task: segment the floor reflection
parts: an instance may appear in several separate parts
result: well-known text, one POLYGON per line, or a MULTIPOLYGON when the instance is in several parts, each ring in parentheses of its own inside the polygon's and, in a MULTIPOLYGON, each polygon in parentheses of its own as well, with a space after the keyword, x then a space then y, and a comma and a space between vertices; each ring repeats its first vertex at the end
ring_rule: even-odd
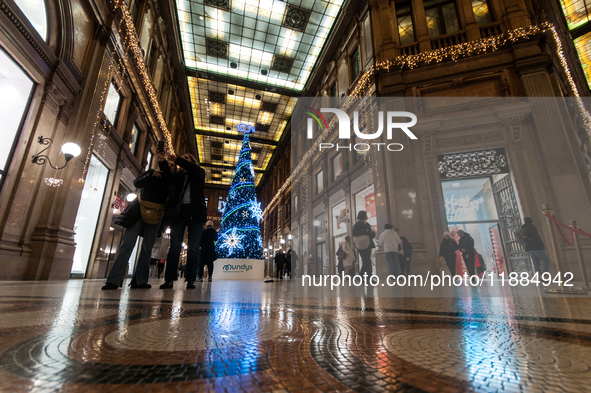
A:
POLYGON ((129 391, 134 386, 140 390, 203 391, 207 390, 254 391, 280 390, 363 391, 584 391, 591 381, 591 311, 587 297, 546 297, 534 290, 505 290, 486 298, 478 289, 462 288, 452 296, 389 297, 374 289, 356 291, 339 288, 338 295, 302 296, 299 280, 270 283, 226 282, 203 282, 194 291, 179 287, 169 291, 124 289, 107 293, 100 291, 101 281, 72 280, 59 283, 9 283, 0 287, 0 379, 5 391, 56 390, 79 391, 129 391))

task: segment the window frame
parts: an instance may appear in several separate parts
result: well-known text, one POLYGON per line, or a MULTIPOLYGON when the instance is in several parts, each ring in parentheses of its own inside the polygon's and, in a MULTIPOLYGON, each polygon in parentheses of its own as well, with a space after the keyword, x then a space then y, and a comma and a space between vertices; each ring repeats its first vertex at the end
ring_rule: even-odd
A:
POLYGON ((414 15, 412 7, 412 1, 407 1, 407 2, 396 4, 396 21, 397 23, 400 46, 410 45, 417 42, 415 31, 415 24, 414 15), (399 19, 410 15, 412 27, 413 42, 403 44, 400 34, 400 30, 399 19), (409 10, 399 14, 399 6, 405 6, 407 5, 409 6, 409 10))
POLYGON ((14 58, 11 54, 4 50, 4 48, 0 46, 0 51, 4 53, 23 73, 32 83, 30 91, 20 119, 19 124, 13 138, 12 145, 10 149, 5 163, 0 163, 3 167, 0 167, 0 191, 1 191, 5 180, 9 172, 12 161, 13 160, 17 145, 22 133, 25 121, 29 112, 34 93, 38 85, 18 62, 14 58))
POLYGON ((359 76, 361 72, 361 59, 360 54, 359 45, 356 45, 355 49, 353 50, 349 56, 350 71, 351 77, 351 83, 353 83, 359 76), (354 57, 355 53, 357 59, 356 63, 357 67, 357 72, 355 75, 354 70, 354 57))
POLYGON ((435 36, 436 37, 452 34, 456 33, 462 30, 462 24, 461 20, 459 16, 458 7, 456 0, 443 0, 432 5, 426 6, 424 7, 425 11, 436 8, 437 9, 438 19, 439 35, 435 36), (458 22, 459 30, 452 32, 447 32, 447 28, 444 17, 442 7, 449 4, 453 4, 454 6, 456 18, 458 22))
POLYGON ((123 103, 125 97, 120 92, 121 89, 116 82, 114 76, 112 76, 110 85, 105 98, 105 104, 106 106, 106 101, 109 97, 109 93, 111 89, 111 86, 114 86, 116 92, 119 97, 119 99, 115 113, 114 119, 111 121, 108 116, 105 112, 105 108, 103 105, 103 113, 108 120, 115 129, 117 129, 117 124, 119 120, 121 110, 123 103))

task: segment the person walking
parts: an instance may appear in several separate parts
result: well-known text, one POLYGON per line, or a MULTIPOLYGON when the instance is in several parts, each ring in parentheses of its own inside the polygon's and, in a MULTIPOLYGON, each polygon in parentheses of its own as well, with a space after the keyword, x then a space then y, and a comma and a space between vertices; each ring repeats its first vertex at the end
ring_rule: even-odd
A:
POLYGON ((458 250, 458 245, 455 240, 451 237, 449 232, 445 232, 443 239, 440 246, 439 256, 444 258, 451 275, 454 276, 456 275, 456 250, 458 250))
POLYGON ((159 259, 157 262, 157 278, 160 279, 165 267, 166 261, 166 259, 159 259))
POLYGON ((342 245, 342 248, 346 255, 343 263, 346 276, 347 275, 354 275, 355 269, 356 257, 354 247, 352 246, 350 236, 347 235, 342 245))
POLYGON ((274 258, 274 260, 276 267, 276 278, 284 279, 283 278, 284 272, 285 258, 285 254, 284 254, 282 249, 279 249, 276 254, 274 258))
POLYGON ((214 266, 213 262, 218 259, 215 249, 215 242, 217 241, 218 235, 217 231, 215 230, 213 221, 209 220, 206 223, 206 228, 203 232, 201 239, 201 247, 200 262, 198 280, 201 283, 204 279, 204 268, 207 264, 208 272, 208 281, 211 282, 213 274, 214 266))
POLYGON ((460 229, 456 232, 460 237, 458 244, 458 246, 461 252, 469 275, 472 276, 476 274, 475 269, 475 257, 474 240, 470 234, 460 229))
POLYGON ((534 266, 535 272, 541 274, 549 271, 549 268, 551 260, 545 252, 545 246, 543 241, 541 238, 537 229, 533 223, 533 219, 530 217, 525 217, 524 222, 521 228, 523 229, 525 236, 524 235, 525 245, 525 251, 529 253, 534 266))
POLYGON ((388 272, 389 276, 397 276, 401 274, 400 266, 399 261, 399 255, 398 251, 401 246, 401 241, 398 235, 393 228, 392 224, 388 223, 384 225, 384 230, 380 236, 378 244, 384 250, 387 263, 388 272))
POLYGON ((133 209, 141 211, 135 222, 129 224, 123 235, 122 241, 105 284, 100 289, 105 290, 113 290, 121 286, 127 270, 129 259, 139 236, 143 232, 143 240, 134 275, 136 280, 130 287, 135 288, 142 288, 147 289, 152 287, 148 283, 150 258, 154 243, 160 229, 160 225, 166 202, 169 196, 169 185, 172 178, 168 164, 164 159, 164 153, 157 153, 159 160, 159 172, 152 169, 148 170, 134 181, 134 186, 141 190, 138 200, 130 203, 129 210, 125 209, 117 220, 123 222, 130 216, 133 209))
POLYGON ((371 229, 371 225, 367 221, 367 215, 366 211, 359 211, 357 217, 357 221, 352 228, 352 232, 354 240, 354 246, 359 252, 361 258, 362 264, 359 274, 363 276, 365 274, 371 276, 372 272, 372 268, 371 257, 372 249, 376 247, 373 240, 375 237, 375 232, 371 229))
MULTIPOLYGON (((170 245, 170 240, 169 235, 165 233, 158 239, 156 241, 152 250, 151 258, 154 262, 154 267, 156 271, 158 262, 160 260, 166 260, 170 245)), ((160 272, 157 277, 160 278, 160 272)))
MULTIPOLYGON (((400 236, 401 243, 402 249, 399 249, 399 262, 401 269, 401 274, 408 275, 410 272, 410 267, 412 256, 413 247, 406 237, 400 236)), ((397 235, 398 233, 398 229, 396 229, 397 235)))
POLYGON ((285 269, 291 280, 292 276, 292 255, 293 253, 291 248, 290 248, 287 253, 286 256, 286 261, 285 265, 286 269, 285 269))
POLYGON ((171 154, 168 158, 182 169, 173 176, 173 182, 175 189, 174 195, 169 202, 169 206, 180 206, 180 214, 177 222, 171 224, 171 243, 168 255, 164 282, 159 289, 173 289, 173 283, 178 277, 178 265, 185 231, 188 227, 187 255, 186 288, 191 289, 195 288, 195 283, 199 262, 199 255, 202 231, 207 215, 204 195, 205 177, 205 170, 199 166, 195 157, 190 154, 185 154, 181 157, 171 154))
POLYGON ((296 276, 295 272, 297 267, 298 256, 295 250, 290 249, 291 272, 292 277, 295 278, 296 276))

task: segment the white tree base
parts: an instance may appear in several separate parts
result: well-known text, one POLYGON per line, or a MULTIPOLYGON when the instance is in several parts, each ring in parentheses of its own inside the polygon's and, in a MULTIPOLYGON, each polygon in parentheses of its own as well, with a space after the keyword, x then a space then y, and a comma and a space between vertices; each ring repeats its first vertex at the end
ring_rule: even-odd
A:
POLYGON ((224 280, 263 280, 264 274, 264 260, 248 259, 217 259, 214 263, 213 281, 224 280))

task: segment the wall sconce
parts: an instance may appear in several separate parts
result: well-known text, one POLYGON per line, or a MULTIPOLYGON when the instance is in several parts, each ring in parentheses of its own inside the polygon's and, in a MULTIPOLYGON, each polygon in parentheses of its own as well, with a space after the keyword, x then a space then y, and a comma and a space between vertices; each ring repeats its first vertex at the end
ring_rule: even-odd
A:
POLYGON ((81 151, 80 147, 76 144, 71 142, 65 143, 62 147, 61 151, 64 155, 66 161, 64 165, 60 167, 53 166, 50 161, 48 156, 43 153, 50 148, 53 144, 52 139, 40 136, 38 139, 39 144, 47 145, 47 147, 35 155, 33 156, 32 160, 34 164, 42 165, 46 162, 54 169, 58 170, 64 168, 71 159, 78 156, 81 151))
POLYGON ((129 193, 126 198, 128 202, 132 202, 133 200, 137 198, 137 194, 133 193, 129 193))
POLYGON ((285 244, 285 239, 281 238, 279 242, 281 243, 279 244, 285 244))
POLYGON ((318 227, 319 227, 321 223, 320 222, 319 220, 314 220, 313 222, 313 226, 318 227))
POLYGON ((288 240, 292 240, 293 238, 294 237, 290 234, 288 234, 287 238, 288 236, 288 240))

